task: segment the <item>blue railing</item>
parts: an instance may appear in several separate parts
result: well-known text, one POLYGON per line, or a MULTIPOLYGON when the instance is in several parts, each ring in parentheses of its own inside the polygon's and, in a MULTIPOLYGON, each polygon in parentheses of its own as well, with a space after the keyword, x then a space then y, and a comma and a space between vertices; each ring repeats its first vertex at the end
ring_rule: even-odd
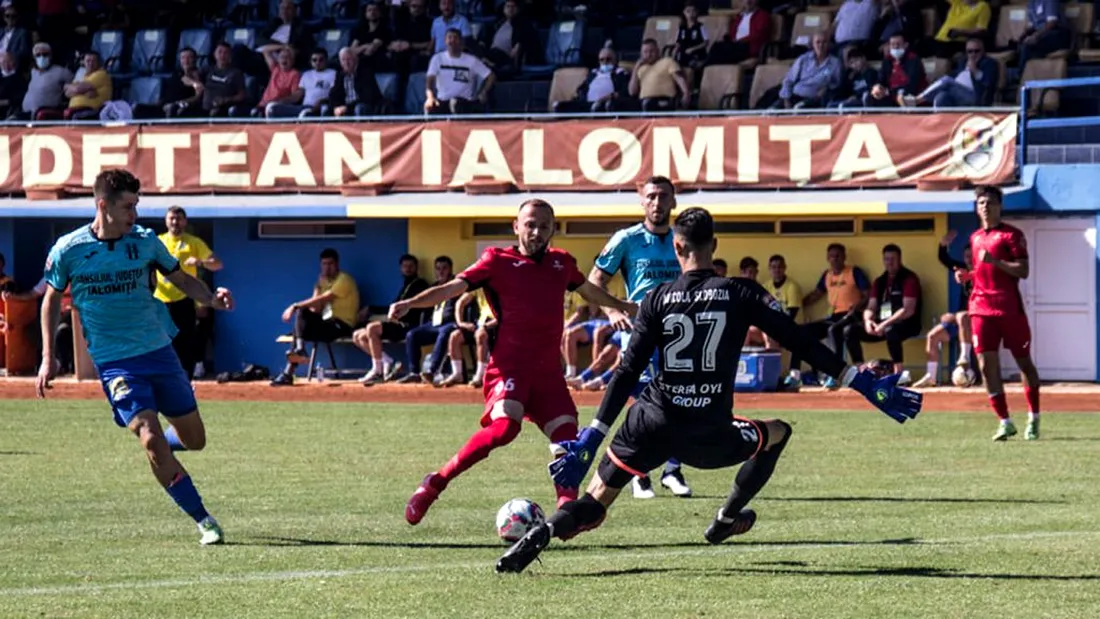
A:
POLYGON ((1031 81, 1025 83, 1021 86, 1019 116, 1019 131, 1017 159, 1018 163, 1018 170, 1022 170, 1027 160, 1027 129, 1087 127, 1092 126, 1100 126, 1100 116, 1093 116, 1062 118, 1051 118, 1029 119, 1027 113, 1031 100, 1030 90, 1037 90, 1040 104, 1046 93, 1053 89, 1095 86, 1100 86, 1100 77, 1077 78, 1031 81))

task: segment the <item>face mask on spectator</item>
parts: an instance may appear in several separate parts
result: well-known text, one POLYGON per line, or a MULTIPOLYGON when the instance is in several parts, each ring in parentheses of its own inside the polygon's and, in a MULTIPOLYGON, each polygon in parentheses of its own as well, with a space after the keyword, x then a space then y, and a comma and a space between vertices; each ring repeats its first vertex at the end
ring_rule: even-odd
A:
POLYGON ((41 69, 45 69, 49 66, 50 58, 47 56, 36 56, 35 59, 36 65, 41 69))
POLYGON ((604 73, 611 73, 614 68, 614 64, 608 63, 600 63, 600 71, 604 73))
POLYGON ((899 60, 903 58, 906 52, 906 49, 902 49, 890 48, 889 52, 893 58, 899 60))
POLYGON ((0 70, 0 74, 4 77, 8 77, 15 74, 15 70, 0 70))

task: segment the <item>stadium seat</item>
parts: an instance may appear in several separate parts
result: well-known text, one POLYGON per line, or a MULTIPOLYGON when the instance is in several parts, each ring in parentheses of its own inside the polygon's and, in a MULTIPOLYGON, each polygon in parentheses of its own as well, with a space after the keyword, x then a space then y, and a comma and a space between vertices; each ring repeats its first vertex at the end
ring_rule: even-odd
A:
POLYGON ((404 113, 410 115, 424 115, 426 73, 414 73, 409 75, 404 101, 404 113))
POLYGON ((742 68, 737 65, 711 65, 704 68, 699 91, 698 108, 702 110, 736 109, 740 107, 739 97, 742 89, 743 73, 742 68))
POLYGON ((580 64, 582 59, 581 52, 584 36, 584 23, 576 21, 555 22, 547 35, 546 50, 546 65, 524 65, 523 74, 525 78, 544 77, 550 77, 555 69, 564 66, 574 66, 580 64))
POLYGON ((553 112, 554 103, 575 100, 577 88, 587 79, 588 69, 581 67, 559 68, 554 72, 550 87, 550 91, 548 99, 548 111, 553 112))
POLYGON ((263 23, 264 20, 260 10, 260 0, 228 0, 225 12, 227 19, 231 22, 241 24, 252 24, 263 23))
MULTIPOLYGON (((201 28, 183 30, 180 34, 177 51, 187 47, 193 48, 198 56, 198 67, 205 70, 211 63, 214 37, 212 30, 201 28)), ((178 67, 178 57, 175 65, 178 67)))
POLYGON ((162 91, 163 87, 163 79, 159 77, 145 76, 134 78, 130 83, 128 102, 132 105, 148 105, 157 106, 161 104, 162 91))
MULTIPOLYGON (((654 16, 647 19, 641 40, 650 39, 655 39, 662 56, 671 54, 675 45, 682 18, 678 16, 654 16)), ((642 41, 638 41, 639 47, 642 41)))
POLYGON ((834 19, 839 10, 839 5, 824 5, 808 4, 805 12, 827 14, 831 20, 834 19))
MULTIPOLYGON (((1044 80, 1065 79, 1068 71, 1067 61, 1063 58, 1030 59, 1022 71, 1021 82, 1044 80)), ((1060 93, 1058 89, 1035 89, 1028 92, 1030 100, 1027 112, 1029 116, 1044 113, 1056 113, 1060 105, 1060 93)))
MULTIPOLYGON (((1094 50, 1090 49, 1095 19, 1095 5, 1088 3, 1068 3, 1062 6, 1066 20, 1069 24, 1074 36, 1073 48, 1081 62, 1095 62, 1100 60, 1100 50, 1094 50)), ((1049 57, 1058 57, 1058 51, 1049 57)))
MULTIPOLYGON (((786 23, 785 18, 782 14, 773 14, 771 17, 771 25, 770 38, 764 49, 764 54, 765 58, 773 58, 777 57, 784 43, 784 35, 786 23)), ((752 61, 754 67, 756 58, 748 61, 740 63, 744 69, 746 63, 752 61)))
POLYGON ((815 33, 827 31, 831 27, 832 21, 832 17, 830 14, 821 12, 806 12, 796 15, 791 35, 791 43, 792 47, 810 47, 812 37, 815 33))
POLYGON ((350 44, 350 31, 342 29, 328 29, 317 32, 315 40, 318 47, 326 50, 329 58, 337 58, 340 50, 350 44))
POLYGON ((395 108, 398 98, 399 76, 395 73, 376 73, 375 78, 381 94, 391 109, 395 108))
POLYGON ((700 17, 700 20, 707 34, 708 40, 708 48, 718 41, 722 40, 723 36, 728 35, 731 19, 728 15, 717 15, 711 14, 700 17))
POLYGON ((1010 62, 1016 58, 1016 52, 1012 42, 1021 40, 1027 27, 1026 7, 1008 5, 1003 7, 1000 12, 994 43, 994 50, 1001 50, 989 52, 988 55, 999 61, 1010 62))
POLYGON ((224 36, 224 40, 231 45, 241 45, 251 50, 256 48, 256 32, 255 28, 243 27, 241 28, 234 28, 226 30, 224 36))
POLYGON ((923 25, 923 37, 931 39, 937 32, 937 16, 935 8, 926 8, 921 10, 922 21, 923 25))
POLYGON ((756 68, 750 90, 748 104, 749 109, 755 109, 756 105, 765 92, 771 88, 780 84, 789 70, 793 63, 792 61, 781 61, 762 65, 756 68))
POLYGON ((162 74, 166 71, 167 39, 167 30, 140 30, 134 35, 131 56, 131 71, 141 75, 156 74, 162 74))
POLYGON ((91 49, 99 54, 108 72, 112 74, 121 74, 123 70, 124 32, 115 30, 107 30, 105 31, 97 31, 92 37, 91 49))
POLYGON ((926 58, 922 59, 928 83, 932 82, 947 74, 950 70, 950 61, 942 58, 926 58))

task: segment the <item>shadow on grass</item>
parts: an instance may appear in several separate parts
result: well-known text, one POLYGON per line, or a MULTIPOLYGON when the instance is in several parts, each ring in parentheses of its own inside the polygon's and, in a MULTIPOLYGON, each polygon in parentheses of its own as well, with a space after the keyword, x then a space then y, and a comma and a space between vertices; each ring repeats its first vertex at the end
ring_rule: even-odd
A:
POLYGON ((42 455, 37 452, 21 451, 0 451, 0 456, 29 456, 42 455))
POLYGON ((765 497, 754 498, 755 501, 810 502, 866 502, 911 503, 979 504, 1065 504, 1069 502, 1062 500, 1010 499, 999 499, 952 497, 902 497, 880 496, 833 496, 811 497, 765 497))
POLYGON ((892 577, 946 579, 983 579, 1015 581, 1065 581, 1069 582, 1100 581, 1100 574, 1071 574, 1067 575, 1049 574, 983 573, 932 567, 869 567, 818 569, 793 569, 789 567, 690 568, 684 567, 640 567, 575 574, 553 573, 539 573, 544 576, 572 578, 584 578, 657 574, 682 574, 694 577, 703 576, 772 575, 840 577, 892 577))

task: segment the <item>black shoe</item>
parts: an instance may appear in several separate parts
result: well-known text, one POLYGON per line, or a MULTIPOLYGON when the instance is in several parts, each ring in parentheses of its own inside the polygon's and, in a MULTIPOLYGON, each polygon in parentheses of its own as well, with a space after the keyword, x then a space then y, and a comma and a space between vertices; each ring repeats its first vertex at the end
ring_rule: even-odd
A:
POLYGON ((540 524, 531 530, 522 538, 510 547, 498 560, 496 567, 497 573, 520 573, 538 557, 542 550, 546 548, 550 541, 550 529, 544 524, 540 524))
POLYGON ((309 358, 304 350, 300 349, 291 349, 286 352, 286 358, 288 362, 297 365, 305 364, 309 362, 309 358))
MULTIPOLYGON (((725 523, 720 521, 716 518, 704 533, 705 539, 712 544, 718 544, 735 535, 741 535, 748 532, 753 526, 757 517, 755 512, 750 509, 744 509, 729 523, 725 523)), ((722 516, 721 511, 718 516, 722 516)))
POLYGON ((418 384, 423 382, 421 377, 419 374, 409 373, 399 379, 395 380, 397 384, 418 384))
POLYGON ((292 375, 285 372, 282 372, 275 377, 275 378, 271 380, 270 385, 273 386, 289 386, 293 385, 294 379, 292 375))

